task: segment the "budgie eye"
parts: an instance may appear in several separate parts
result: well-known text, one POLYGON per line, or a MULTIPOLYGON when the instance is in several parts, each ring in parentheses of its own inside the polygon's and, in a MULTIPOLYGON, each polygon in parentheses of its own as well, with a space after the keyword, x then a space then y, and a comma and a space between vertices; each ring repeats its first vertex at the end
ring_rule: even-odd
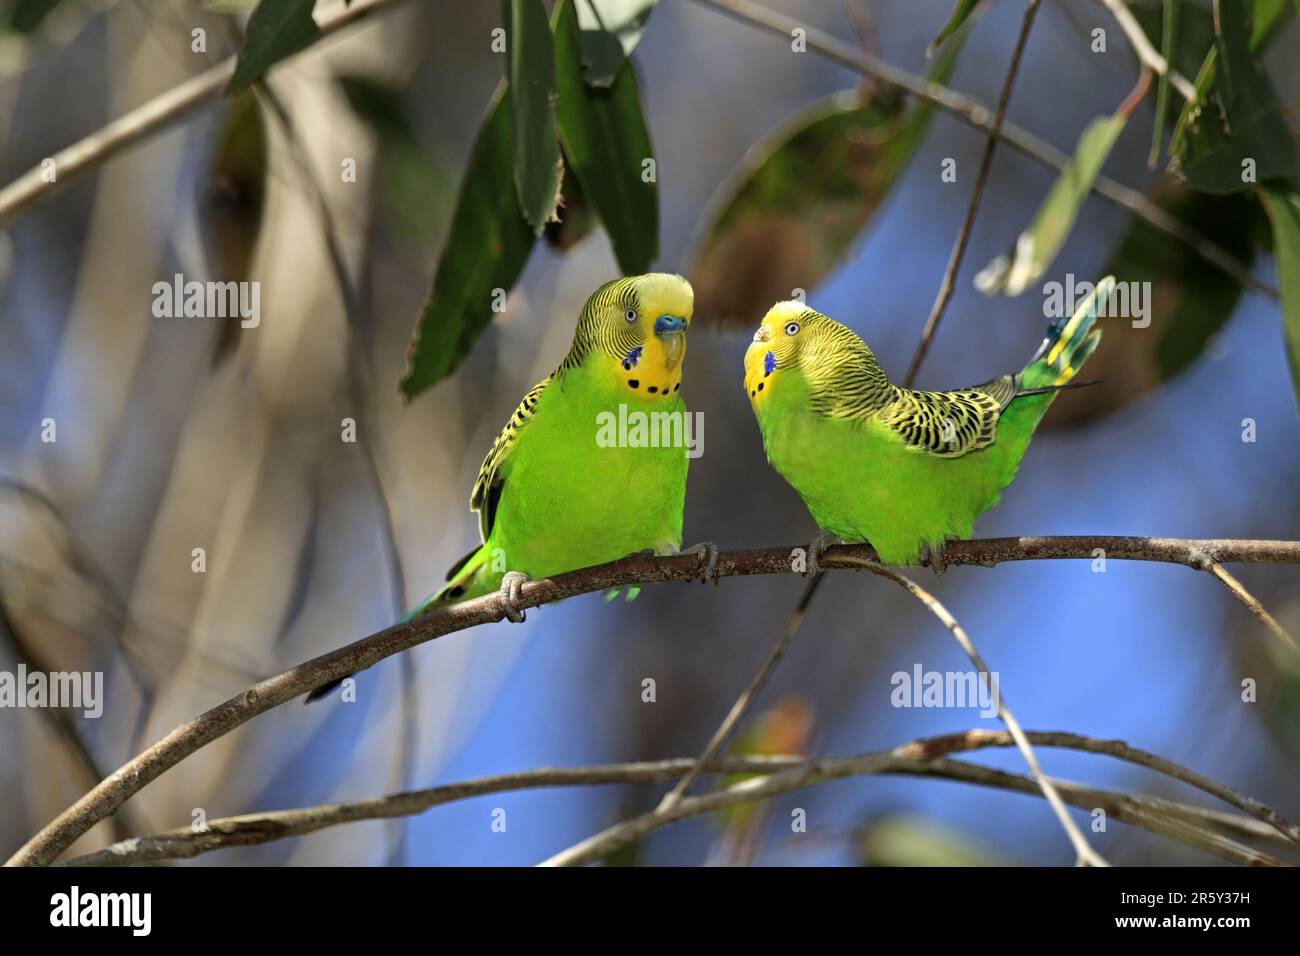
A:
POLYGON ((630 309, 625 312, 625 320, 629 323, 633 323, 637 321, 638 317, 637 311, 633 309, 630 309))
POLYGON ((794 336, 799 332, 800 328, 798 323, 792 321, 785 326, 785 333, 789 336, 794 336))

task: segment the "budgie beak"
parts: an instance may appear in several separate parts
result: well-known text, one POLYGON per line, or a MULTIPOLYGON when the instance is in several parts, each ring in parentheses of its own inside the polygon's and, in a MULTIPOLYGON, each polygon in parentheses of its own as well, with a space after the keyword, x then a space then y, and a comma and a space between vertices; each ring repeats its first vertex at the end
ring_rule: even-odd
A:
POLYGON ((687 326, 687 319, 677 316, 664 314, 658 317, 654 324, 654 333, 660 340, 663 348, 665 369, 670 372, 681 362, 685 349, 685 333, 687 326))
POLYGON ((765 324, 760 324, 753 337, 753 342, 758 343, 765 343, 769 341, 771 337, 769 327, 765 324))

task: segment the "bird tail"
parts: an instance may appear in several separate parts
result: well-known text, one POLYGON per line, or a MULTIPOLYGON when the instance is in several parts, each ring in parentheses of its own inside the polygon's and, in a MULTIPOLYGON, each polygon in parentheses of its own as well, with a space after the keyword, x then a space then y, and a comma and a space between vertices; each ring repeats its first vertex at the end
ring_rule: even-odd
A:
POLYGON ((498 580, 492 581, 491 557, 493 551, 485 544, 470 551, 453 565, 446 573, 446 584, 402 618, 398 623, 403 623, 431 610, 457 603, 488 593, 499 586, 500 572, 496 576, 498 580))
MULTIPOLYGON (((395 624, 401 624, 429 611, 488 593, 500 585, 491 581, 491 551, 487 545, 481 545, 464 556, 449 569, 446 576, 446 585, 399 619, 395 624)), ((306 696, 305 702, 310 703, 328 696, 347 678, 341 678, 316 688, 306 696)))
POLYGON ((1053 320, 1040 347, 1021 373, 1019 394, 1032 394, 1036 391, 1053 391, 1066 387, 1098 345, 1103 331, 1094 325, 1099 314, 1108 305, 1117 283, 1112 275, 1102 279, 1068 319, 1062 316, 1053 320))

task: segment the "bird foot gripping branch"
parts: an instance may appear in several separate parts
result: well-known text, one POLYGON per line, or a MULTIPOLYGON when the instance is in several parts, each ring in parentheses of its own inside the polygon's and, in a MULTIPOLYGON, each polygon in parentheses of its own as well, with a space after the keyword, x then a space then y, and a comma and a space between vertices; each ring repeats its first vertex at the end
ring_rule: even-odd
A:
POLYGON ((720 577, 718 571, 718 564, 720 552, 718 546, 709 540, 694 545, 682 550, 679 554, 696 554, 702 557, 703 567, 701 571, 700 580, 704 583, 712 583, 715 588, 720 587, 720 577))
POLYGON ((505 607, 506 618, 512 623, 523 623, 526 619, 526 611, 519 607, 522 585, 531 579, 526 573, 515 571, 507 571, 503 576, 499 592, 505 607))

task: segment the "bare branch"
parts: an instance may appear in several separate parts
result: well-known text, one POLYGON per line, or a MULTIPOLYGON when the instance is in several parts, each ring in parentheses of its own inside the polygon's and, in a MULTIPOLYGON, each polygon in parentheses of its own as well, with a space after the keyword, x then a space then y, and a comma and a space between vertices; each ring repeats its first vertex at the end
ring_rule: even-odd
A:
POLYGON ((1294 650, 1300 651, 1300 647, 1295 640, 1242 584, 1216 561, 1208 560, 1204 569, 1223 583, 1232 595, 1236 598, 1264 623, 1273 634, 1286 643, 1294 650))
POLYGON ((1110 11, 1129 40, 1142 65, 1144 70, 1150 70, 1159 75, 1166 75, 1171 83, 1183 98, 1190 102, 1196 101, 1196 92, 1191 83, 1176 70, 1171 68, 1165 59, 1153 46, 1123 0, 1099 0, 1110 11))
MULTIPOLYGON (((8 865, 39 865, 51 863, 80 835, 117 810, 128 798, 192 753, 261 714, 326 683, 367 668, 392 655, 452 632, 505 619, 507 608, 500 594, 492 594, 443 608, 393 626, 266 679, 183 724, 116 770, 39 832, 10 858, 8 865)), ((1219 562, 1258 562, 1300 564, 1300 541, 1184 539, 1107 536, 1067 536, 984 539, 949 542, 943 551, 946 565, 976 564, 988 567, 1004 561, 1061 558, 1093 559, 1100 552, 1113 559, 1160 561, 1199 568, 1206 557, 1219 562)), ((702 556, 687 554, 661 557, 635 555, 616 562, 523 584, 518 607, 529 608, 581 594, 625 585, 697 580, 702 571, 702 556)), ((722 552, 717 563, 718 576, 791 573, 791 547, 722 552)), ((845 556, 876 562, 878 555, 867 545, 838 545, 825 550, 824 562, 845 556)))
POLYGON ((657 808, 657 812, 665 812, 678 802, 703 769, 717 754, 735 729, 755 697, 766 683, 799 628, 825 575, 819 570, 808 583, 794 611, 771 649, 767 658, 738 698, 713 735, 693 768, 681 778, 674 788, 664 796, 657 808))
MULTIPOLYGON (((48 182, 44 164, 34 167, 0 191, 0 228, 7 226, 34 206, 53 197, 110 159, 160 132, 199 108, 220 98, 234 71, 237 58, 233 56, 156 97, 50 157, 57 179, 48 182)), ((318 15, 318 25, 323 37, 360 22, 374 14, 395 7, 407 0, 356 0, 350 6, 336 5, 318 15)))
MULTIPOLYGON (((66 865, 123 865, 193 857, 222 848, 253 845, 307 834, 341 824, 416 814, 438 805, 483 795, 535 788, 611 784, 660 784, 679 777, 697 766, 695 759, 675 759, 574 768, 545 768, 495 776, 358 801, 210 820, 206 829, 198 832, 188 827, 120 842, 105 849, 67 861, 66 865)), ((1031 780, 944 758, 953 753, 1016 745, 1009 732, 972 730, 909 742, 886 752, 839 759, 873 763, 883 757, 880 773, 947 778, 1034 794, 1038 789, 1031 780)), ((1173 818, 1196 835, 1181 831, 1176 838, 1202 847, 1216 831, 1242 838, 1288 842, 1273 828, 1241 815, 1218 812, 1168 800, 1061 785, 1083 807, 1106 807, 1115 819, 1152 829, 1152 818, 1173 818)), ((1033 744, 1110 755, 1188 781, 1206 779, 1192 771, 1114 740, 1102 740, 1069 733, 1031 731, 1026 734, 1033 744)), ((717 758, 706 766, 704 773, 770 773, 810 767, 815 760, 793 756, 752 756, 717 758)), ((1263 805, 1237 794, 1239 799, 1259 808, 1263 805)), ((1212 791, 1229 789, 1210 781, 1212 791)))
POLYGON ((989 129, 979 169, 966 215, 953 246, 939 289, 904 381, 905 387, 911 387, 925 358, 939 323, 954 292, 956 275, 964 258, 975 218, 991 169, 993 155, 1002 130, 1006 111, 1028 39, 1041 0, 1030 0, 1021 27, 1002 88, 993 122, 989 129))
MULTIPOLYGON (((987 131, 993 127, 992 111, 978 100, 906 71, 804 23, 747 0, 695 0, 743 21, 788 39, 793 29, 803 29, 808 49, 817 52, 829 60, 903 90, 950 113, 975 128, 987 131)), ((1218 244, 1184 224, 1140 192, 1103 175, 1098 175, 1090 190, 1131 211, 1154 228, 1182 242, 1205 260, 1248 287, 1279 301, 1278 289, 1255 277, 1250 268, 1218 244)), ((1059 172, 1065 170, 1073 158, 1032 133, 1006 121, 997 135, 1004 143, 1032 159, 1059 172)))
MULTIPOLYGON (((764 799, 833 780, 859 775, 891 773, 941 778, 1001 788, 1041 797, 1040 783, 1029 778, 965 762, 940 758, 903 764, 895 754, 872 754, 849 758, 818 758, 797 767, 742 781, 720 791, 684 799, 665 814, 651 812, 613 826, 543 862, 541 866, 579 866, 589 864, 673 822, 764 799)), ((1244 865, 1288 866, 1283 860, 1193 825, 1188 814, 1170 815, 1170 802, 1094 789, 1054 778, 1050 782, 1068 804, 1088 811, 1102 807, 1111 819, 1133 824, 1244 865)))
MULTIPOLYGON (((1076 852, 1079 865, 1108 866, 1105 860, 1093 850, 1068 814, 1060 796, 1041 769, 1036 756, 1017 720, 1006 705, 1000 689, 996 693, 999 719, 1006 725, 1032 774, 1059 820, 1076 852)), ((845 561, 892 580, 910 592, 950 631, 975 668, 980 678, 988 688, 991 672, 966 632, 941 602, 910 579, 879 564, 854 558, 840 558, 845 561)))

